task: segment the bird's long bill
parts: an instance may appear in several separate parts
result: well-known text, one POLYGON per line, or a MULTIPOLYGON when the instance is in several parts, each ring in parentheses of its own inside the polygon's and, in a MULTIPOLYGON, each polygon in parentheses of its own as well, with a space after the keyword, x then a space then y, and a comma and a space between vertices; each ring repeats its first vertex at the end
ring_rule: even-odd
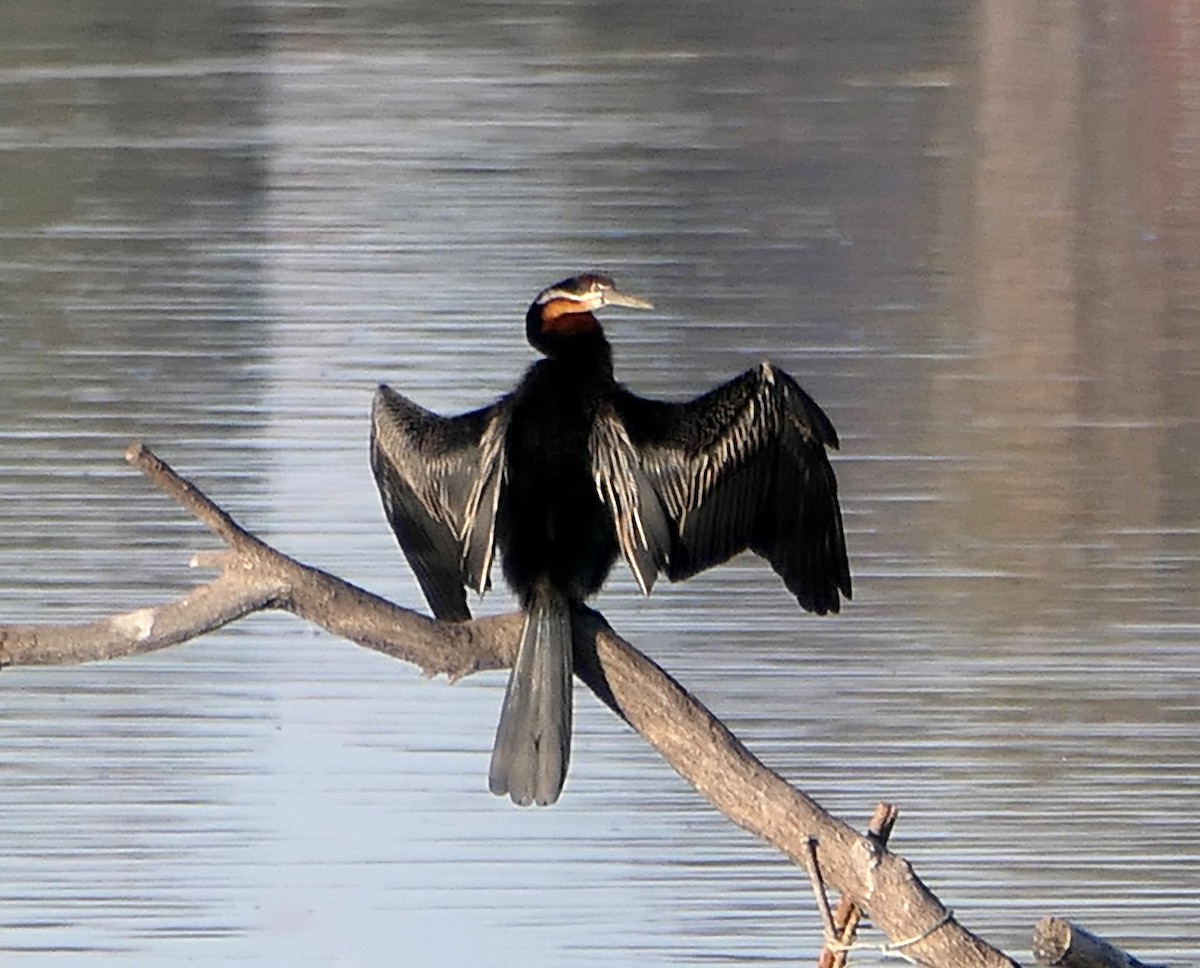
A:
POLYGON ((652 303, 635 296, 614 289, 603 292, 604 305, 647 310, 655 308, 652 303))

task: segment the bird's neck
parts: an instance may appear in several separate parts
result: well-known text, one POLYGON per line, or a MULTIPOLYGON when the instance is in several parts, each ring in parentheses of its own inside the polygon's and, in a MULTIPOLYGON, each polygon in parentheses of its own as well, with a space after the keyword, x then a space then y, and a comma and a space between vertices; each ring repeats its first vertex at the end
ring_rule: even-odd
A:
POLYGON ((611 350, 600 323, 591 312, 571 312, 572 302, 565 300, 555 300, 543 305, 531 305, 526 321, 527 339, 533 347, 551 359, 611 372, 611 350))

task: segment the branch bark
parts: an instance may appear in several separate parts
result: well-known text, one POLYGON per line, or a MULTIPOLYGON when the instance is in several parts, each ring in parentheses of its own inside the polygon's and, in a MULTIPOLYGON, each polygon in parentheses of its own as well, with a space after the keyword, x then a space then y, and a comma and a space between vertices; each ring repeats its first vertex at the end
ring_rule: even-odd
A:
MULTIPOLYGON (((593 611, 575 636, 575 672, 587 686, 651 744, 673 768, 730 820, 781 850, 799 866, 809 864, 809 842, 814 843, 821 875, 846 901, 865 911, 889 939, 891 950, 921 964, 949 968, 1000 968, 1017 964, 960 925, 918 877, 909 863, 873 838, 862 836, 760 762, 720 721, 660 667, 619 636, 593 611)), ((178 600, 84 624, 0 626, 0 665, 61 665, 116 658, 165 648, 220 627, 255 611, 284 610, 360 645, 419 666, 426 673, 455 679, 481 670, 508 668, 514 658, 522 616, 512 614, 462 623, 439 622, 393 604, 321 570, 300 563, 259 540, 141 444, 132 445, 125 458, 221 539, 228 550, 193 557, 192 566, 219 568, 220 576, 178 600)))

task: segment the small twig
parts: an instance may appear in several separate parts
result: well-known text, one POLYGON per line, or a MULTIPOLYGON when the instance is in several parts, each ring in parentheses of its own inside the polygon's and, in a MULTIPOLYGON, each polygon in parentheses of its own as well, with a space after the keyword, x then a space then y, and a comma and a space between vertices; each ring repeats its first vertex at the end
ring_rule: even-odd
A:
MULTIPOLYGON (((840 899, 834 919, 834 927, 818 959, 818 968, 845 968, 848 952, 854 943, 859 925, 863 917, 862 912, 849 898, 844 896, 840 899)), ((869 834, 881 848, 885 846, 898 817, 898 809, 890 803, 882 802, 876 806, 868 828, 869 834)))
POLYGON ((227 513, 219 507, 189 481, 181 476, 139 441, 135 441, 127 449, 125 455, 126 461, 141 470, 155 485, 175 499, 184 509, 202 523, 233 550, 238 551, 251 547, 261 547, 264 543, 243 528, 227 513))
POLYGON ((827 944, 837 938, 837 930, 829 902, 824 880, 821 873, 817 850, 817 841, 811 837, 805 842, 806 856, 806 866, 810 879, 818 909, 821 915, 825 940, 827 944))

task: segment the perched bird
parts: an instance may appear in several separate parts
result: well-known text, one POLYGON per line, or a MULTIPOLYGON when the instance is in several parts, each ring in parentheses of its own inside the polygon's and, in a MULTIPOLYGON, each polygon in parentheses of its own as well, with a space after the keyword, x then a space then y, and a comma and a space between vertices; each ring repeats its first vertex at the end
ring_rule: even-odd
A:
POLYGON ((370 459, 387 517, 437 619, 469 620, 465 589, 485 592, 495 552, 501 552, 504 575, 526 613, 522 637, 507 687, 490 766, 489 789, 522 805, 554 803, 560 795, 569 760, 572 712, 572 624, 583 601, 600 589, 619 554, 626 559, 642 591, 648 594, 660 572, 677 582, 748 549, 767 559, 803 608, 821 614, 839 611, 839 593, 850 598, 851 588, 836 481, 825 451, 839 442, 829 418, 790 376, 766 362, 687 403, 669 403, 639 397, 614 380, 611 349, 594 313, 605 306, 651 309, 651 303, 618 291, 606 275, 585 274, 555 284, 539 293, 526 314, 526 336, 544 358, 531 365, 515 390, 486 407, 451 418, 432 413, 382 384, 374 399, 370 459))

